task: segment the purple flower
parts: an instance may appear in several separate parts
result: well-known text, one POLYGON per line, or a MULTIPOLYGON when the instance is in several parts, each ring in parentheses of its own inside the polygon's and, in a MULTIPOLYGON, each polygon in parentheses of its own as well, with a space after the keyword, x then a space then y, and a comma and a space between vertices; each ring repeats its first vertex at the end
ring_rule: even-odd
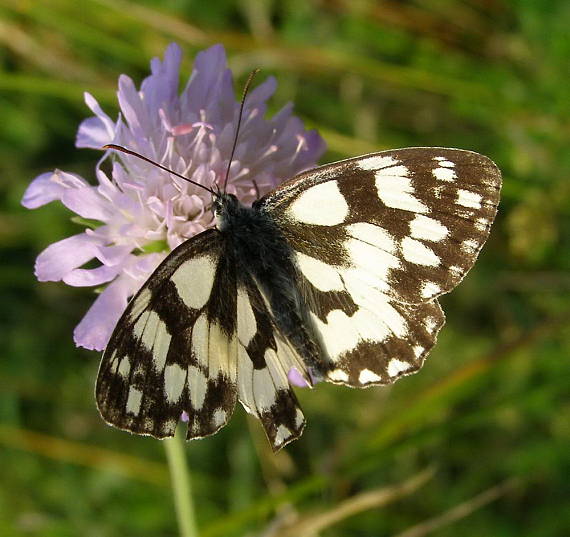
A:
MULTIPOLYGON (((187 239, 213 225, 210 194, 134 157, 107 151, 96 167, 97 186, 93 186, 79 176, 57 170, 36 177, 25 191, 22 204, 31 210, 58 199, 90 225, 83 232, 50 245, 36 258, 35 273, 39 281, 62 281, 73 286, 105 287, 74 331, 75 345, 102 351, 129 299, 170 251, 187 239), (96 268, 81 268, 95 259, 100 263, 96 268), (104 171, 102 164, 110 160, 110 171, 104 171)), ((227 67, 224 47, 216 45, 197 55, 193 71, 183 91, 178 94, 181 49, 173 43, 166 50, 164 61, 156 58, 151 61, 151 73, 137 90, 132 80, 124 74, 119 78, 118 97, 122 115, 114 122, 90 94, 85 93, 85 102, 95 115, 82 122, 77 133, 76 146, 98 149, 111 142, 138 152, 199 183, 209 186, 223 183, 237 123, 239 104, 234 95, 231 71, 227 67)), ((292 105, 288 104, 270 119, 265 119, 266 101, 275 92, 276 80, 270 77, 248 95, 236 152, 231 167, 227 190, 247 203, 275 188, 280 182, 314 165, 326 148, 317 131, 306 131, 301 121, 292 114, 292 105)))

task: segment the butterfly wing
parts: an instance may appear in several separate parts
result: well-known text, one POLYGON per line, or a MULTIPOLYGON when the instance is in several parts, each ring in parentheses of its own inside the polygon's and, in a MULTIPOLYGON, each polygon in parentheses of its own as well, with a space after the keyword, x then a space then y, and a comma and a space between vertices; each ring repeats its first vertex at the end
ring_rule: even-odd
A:
POLYGON ((181 419, 188 421, 188 439, 212 435, 227 422, 234 408, 237 396, 237 365, 238 345, 236 330, 237 287, 233 260, 225 253, 218 234, 212 229, 184 242, 166 258, 131 301, 116 327, 102 358, 96 388, 96 400, 101 415, 109 423, 122 429, 159 438, 173 436, 176 426, 181 419))
POLYGON ((238 398, 247 411, 259 419, 273 448, 277 450, 301 435, 306 422, 287 378, 287 373, 292 366, 309 379, 304 363, 276 328, 260 290, 246 273, 236 282, 235 261, 224 248, 219 234, 211 229, 185 242, 169 255, 132 299, 117 325, 102 358, 96 389, 96 399, 100 413, 108 423, 122 429, 159 438, 173 436, 179 420, 188 420, 188 440, 213 434, 227 423, 238 398))
POLYGON ((289 384, 288 371, 293 367, 310 382, 306 366, 286 338, 282 336, 274 321, 262 292, 252 278, 245 274, 238 290, 237 302, 238 342, 238 397, 246 411, 258 418, 261 422, 267 437, 275 451, 297 438, 301 435, 305 425, 305 420, 296 397, 289 384))
POLYGON ((437 148, 411 148, 373 154, 328 165, 300 174, 257 203, 275 221, 294 253, 302 291, 309 307, 314 330, 326 354, 322 373, 328 381, 356 386, 389 383, 420 368, 445 319, 436 298, 454 288, 472 266, 487 237, 497 209, 501 180, 499 170, 488 158, 468 151, 437 148))

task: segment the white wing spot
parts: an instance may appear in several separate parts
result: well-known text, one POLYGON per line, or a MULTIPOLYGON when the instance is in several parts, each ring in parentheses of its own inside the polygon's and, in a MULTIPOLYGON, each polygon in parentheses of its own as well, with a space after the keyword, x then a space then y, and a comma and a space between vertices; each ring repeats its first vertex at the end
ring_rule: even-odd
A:
POLYGON ((224 409, 220 408, 217 408, 214 413, 213 416, 213 423, 215 427, 221 427, 225 422, 227 418, 227 413, 224 409))
POLYGON ((128 395, 126 406, 126 412, 131 414, 138 415, 140 411, 141 404, 142 398, 142 392, 139 390, 131 386, 129 390, 128 395))
POLYGON ((396 250, 396 243, 393 237, 383 228, 373 224, 364 222, 360 223, 356 223, 346 226, 346 230, 350 236, 363 242, 367 243, 387 252, 394 253, 396 250))
POLYGON ((461 244, 461 248, 464 252, 472 254, 472 253, 476 252, 478 247, 479 247, 479 243, 476 240, 472 239, 466 239, 468 240, 464 240, 461 244))
POLYGON ((257 325, 255 317, 248 294, 242 287, 239 287, 237 293, 237 313, 238 335, 238 339, 245 348, 251 341, 257 332, 257 325))
POLYGON ((488 219, 484 218, 478 218, 475 223, 475 226, 477 230, 482 231, 486 231, 489 224, 489 223, 488 219))
POLYGON ((278 427, 276 432, 275 443, 277 446, 281 444, 292 436, 292 432, 285 426, 281 423, 278 427))
POLYGON ((153 358, 153 364, 156 371, 160 373, 164 368, 171 340, 171 335, 167 332, 165 323, 160 322, 158 326, 152 350, 153 358))
POLYGON ((335 290, 343 290, 344 286, 341 277, 335 268, 328 264, 307 255, 297 252, 296 257, 297 263, 300 269, 303 274, 311 284, 321 291, 325 292, 335 290))
POLYGON ((402 165, 394 168, 390 168, 384 171, 378 171, 375 175, 375 182, 380 200, 388 207, 419 213, 428 213, 430 209, 413 195, 415 191, 410 178, 408 176, 408 169, 402 165))
POLYGON ((342 310, 332 310, 327 316, 326 323, 323 323, 316 315, 311 314, 316 328, 320 332, 324 346, 328 356, 333 360, 337 359, 344 353, 355 348, 360 340, 359 334, 351 319, 342 310))
POLYGON ((454 169, 450 168, 443 167, 433 168, 432 173, 435 178, 442 181, 446 181, 450 182, 457 178, 457 176, 454 169))
POLYGON ((171 403, 177 402, 181 396, 186 380, 186 372, 177 364, 167 365, 164 371, 164 387, 167 400, 171 403))
POLYGON ((360 272, 364 271, 374 276, 378 279, 384 282, 388 281, 388 276, 391 270, 400 266, 400 262, 397 256, 384 250, 355 238, 351 238, 346 241, 344 245, 350 257, 351 264, 353 268, 342 270, 343 275, 356 271, 360 272))
POLYGON ((207 389, 207 379, 203 372, 198 368, 192 365, 188 367, 188 388, 191 405, 194 409, 199 410, 202 408, 204 402, 207 389))
POLYGON ((333 381, 346 382, 350 379, 349 378, 348 374, 344 371, 340 369, 337 369, 330 371, 327 376, 333 381))
POLYGON ((130 367, 130 362, 128 356, 124 356, 121 360, 117 368, 117 373, 122 377, 125 379, 128 379, 130 371, 131 365, 130 367))
POLYGON ((448 228, 433 218, 422 215, 416 215, 410 224, 410 232, 412 237, 416 239, 421 239, 436 242, 443 240, 447 236, 449 232, 448 228))
POLYGON ((362 384, 367 384, 375 382, 379 382, 382 380, 381 377, 372 371, 368 369, 363 369, 360 374, 359 377, 359 382, 362 384))
POLYGON ((413 351, 416 358, 419 358, 423 353, 425 349, 423 346, 418 345, 413 347, 413 351))
POLYGON ((192 328, 191 349, 192 354, 197 361, 204 366, 208 366, 208 323, 205 312, 198 317, 192 328))
POLYGON ((437 284, 433 282, 426 282, 422 285, 421 294, 422 298, 430 298, 440 293, 441 291, 441 287, 437 284))
POLYGON ((466 190, 460 189, 457 192, 457 203, 465 207, 479 209, 481 208, 482 195, 466 190))
POLYGON ((455 167, 455 163, 451 161, 443 159, 444 160, 439 160, 439 165, 442 167, 453 168, 455 167))
POLYGON ((344 197, 341 193, 335 181, 328 181, 309 188, 303 192, 293 201, 288 210, 293 219, 308 224, 331 226, 343 223, 349 213, 349 207, 344 197))
POLYGON ((299 408, 296 408, 295 423, 296 428, 300 428, 304 421, 304 416, 302 412, 299 408))
POLYGON ((399 161, 389 156, 373 156, 361 159, 357 162, 357 166, 362 170, 367 171, 374 171, 396 165, 399 161))
POLYGON ((449 269, 450 273, 451 271, 455 276, 456 277, 460 277, 463 275, 464 271, 465 270, 461 268, 463 267, 455 266, 450 266, 449 269))
POLYGON ((388 373, 390 377, 398 376, 397 375, 410 369, 412 366, 411 364, 395 358, 389 361, 388 368, 388 373))
POLYGON ((440 263, 440 258, 428 247, 422 243, 410 237, 405 237, 401 242, 403 257, 409 262, 426 266, 438 266, 440 263))
POLYGON ((181 264, 179 268, 172 274, 171 279, 175 285, 178 293, 181 299, 187 307, 194 309, 199 309, 203 307, 209 299, 214 280, 216 268, 214 261, 206 256, 192 258, 181 264))
POLYGON ((434 317, 429 317, 425 319, 425 327, 428 333, 433 333, 435 330, 437 326, 437 321, 434 317))

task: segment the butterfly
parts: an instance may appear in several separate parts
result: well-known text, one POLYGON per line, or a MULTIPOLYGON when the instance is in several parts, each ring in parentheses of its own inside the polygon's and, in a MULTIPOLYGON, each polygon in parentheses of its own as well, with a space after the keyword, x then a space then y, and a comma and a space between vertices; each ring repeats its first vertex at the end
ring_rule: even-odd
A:
POLYGON ((489 158, 466 150, 419 147, 380 152, 329 164, 301 173, 247 207, 231 194, 212 190, 216 226, 182 243, 162 262, 130 302, 117 325, 103 355, 96 387, 96 400, 101 415, 109 424, 131 432, 161 438, 172 436, 181 418, 188 423, 187 440, 213 435, 228 422, 237 401, 260 422, 275 452, 301 435, 306 422, 289 380, 291 371, 311 387, 318 380, 351 387, 387 385, 420 369, 445 320, 437 298, 455 287, 473 265, 487 237, 498 208, 501 172, 489 158))

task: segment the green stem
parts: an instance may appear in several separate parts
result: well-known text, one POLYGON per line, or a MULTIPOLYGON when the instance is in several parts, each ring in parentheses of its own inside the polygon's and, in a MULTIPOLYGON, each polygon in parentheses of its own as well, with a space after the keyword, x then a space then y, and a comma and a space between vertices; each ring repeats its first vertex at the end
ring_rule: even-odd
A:
POLYGON ((198 537, 198 530, 196 524, 194 507, 191 487, 189 470, 186 458, 185 447, 184 431, 179 427, 176 433, 175 437, 164 439, 164 445, 165 449, 171 476, 171 481, 177 518, 181 537, 198 537))

